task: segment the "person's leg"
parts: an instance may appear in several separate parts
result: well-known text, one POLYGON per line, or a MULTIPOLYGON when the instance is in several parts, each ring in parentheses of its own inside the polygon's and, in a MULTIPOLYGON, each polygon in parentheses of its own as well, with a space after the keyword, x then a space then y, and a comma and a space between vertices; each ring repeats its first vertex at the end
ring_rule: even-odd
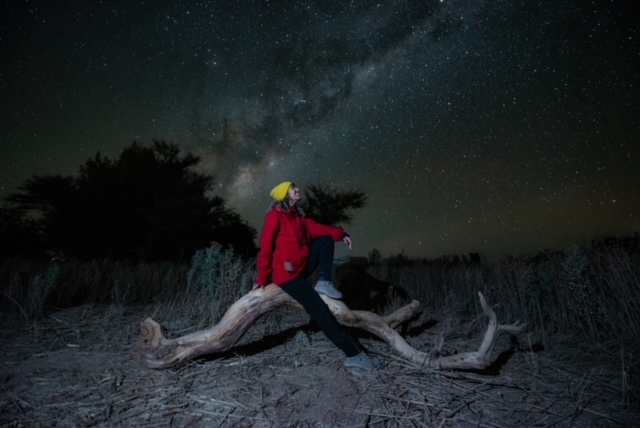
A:
POLYGON ((323 236, 315 240, 310 247, 310 254, 307 269, 307 277, 311 275, 316 269, 319 269, 318 276, 319 280, 332 281, 332 273, 334 253, 334 243, 331 237, 327 236, 323 236))
POLYGON ((298 301, 327 337, 333 343, 345 353, 347 357, 354 357, 358 355, 362 352, 355 339, 346 332, 339 324, 323 300, 304 277, 299 277, 281 285, 281 289, 298 301))
POLYGON ((319 270, 318 275, 318 281, 315 287, 316 292, 323 294, 335 299, 342 299, 342 293, 338 291, 332 281, 332 276, 334 249, 334 243, 330 236, 324 236, 315 240, 310 247, 310 255, 305 276, 308 277, 317 269, 319 270))

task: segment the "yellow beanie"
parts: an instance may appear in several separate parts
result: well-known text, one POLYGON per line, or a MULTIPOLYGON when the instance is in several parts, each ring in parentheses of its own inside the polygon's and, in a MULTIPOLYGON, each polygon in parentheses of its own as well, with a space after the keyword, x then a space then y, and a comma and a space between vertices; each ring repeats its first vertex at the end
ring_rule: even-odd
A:
POLYGON ((287 197, 288 191, 289 189, 292 184, 292 182, 291 182, 286 181, 279 184, 271 190, 270 195, 277 201, 282 201, 287 197))

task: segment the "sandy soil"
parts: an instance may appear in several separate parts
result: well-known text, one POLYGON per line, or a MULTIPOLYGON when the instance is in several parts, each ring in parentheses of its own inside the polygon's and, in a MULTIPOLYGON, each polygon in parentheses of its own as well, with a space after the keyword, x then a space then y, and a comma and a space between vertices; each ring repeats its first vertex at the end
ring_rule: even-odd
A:
MULTIPOLYGON (((360 341, 383 362, 383 369, 369 375, 344 369, 342 354, 298 315, 286 311, 259 319, 233 351, 200 359, 177 369, 151 370, 139 364, 134 356, 140 322, 151 315, 161 323, 168 322, 150 308, 94 307, 86 306, 56 311, 39 322, 28 324, 15 313, 0 314, 0 427, 88 427, 92 426, 263 427, 374 427, 441 426, 472 427, 573 426, 640 426, 637 380, 638 363, 624 366, 619 345, 604 346, 555 337, 545 350, 538 345, 514 346, 506 337, 499 339, 494 356, 496 363, 485 372, 441 372, 422 369, 402 359, 384 343, 363 336, 360 341)), ((446 352, 470 351, 479 345, 479 334, 447 335, 446 352)), ((430 349, 437 335, 427 330, 407 339, 417 348, 430 349)), ((175 330, 173 336, 186 333, 175 330)), ((519 339, 527 341, 526 332, 519 339)))

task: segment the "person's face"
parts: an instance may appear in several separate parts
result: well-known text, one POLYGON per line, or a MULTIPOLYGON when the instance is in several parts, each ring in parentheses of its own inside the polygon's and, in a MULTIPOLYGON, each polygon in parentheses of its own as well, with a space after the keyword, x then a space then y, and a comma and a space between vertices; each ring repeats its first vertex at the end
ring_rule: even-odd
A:
POLYGON ((293 184, 289 187, 288 192, 288 196, 290 203, 291 206, 295 205, 301 198, 301 196, 300 189, 293 184))

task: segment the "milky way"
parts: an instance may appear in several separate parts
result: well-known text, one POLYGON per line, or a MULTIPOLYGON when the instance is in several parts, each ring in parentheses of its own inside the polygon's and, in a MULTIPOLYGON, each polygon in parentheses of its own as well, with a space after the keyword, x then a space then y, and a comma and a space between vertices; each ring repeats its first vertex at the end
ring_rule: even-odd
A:
POLYGON ((33 174, 75 174, 82 163, 98 151, 114 159, 133 140, 149 145, 153 140, 171 141, 202 158, 201 171, 216 176, 215 191, 258 230, 269 201, 268 190, 280 181, 291 180, 302 187, 322 183, 340 189, 362 189, 369 195, 369 205, 358 213, 349 229, 360 256, 377 247, 385 256, 400 253, 423 257, 478 251, 489 256, 563 248, 606 235, 629 235, 640 230, 640 119, 638 7, 622 1, 443 1, 282 2, 92 1, 58 4, 34 1, 2 5, 1 65, 0 185, 3 198, 33 174))

